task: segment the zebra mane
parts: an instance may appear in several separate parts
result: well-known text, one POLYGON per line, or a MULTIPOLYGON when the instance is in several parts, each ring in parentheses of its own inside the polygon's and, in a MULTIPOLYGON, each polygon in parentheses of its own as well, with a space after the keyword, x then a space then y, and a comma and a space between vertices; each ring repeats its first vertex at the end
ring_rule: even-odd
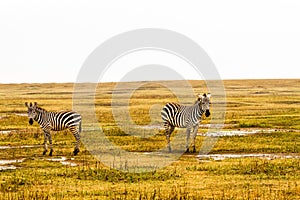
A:
POLYGON ((37 111, 44 112, 49 112, 43 108, 42 108, 38 106, 36 108, 37 111))

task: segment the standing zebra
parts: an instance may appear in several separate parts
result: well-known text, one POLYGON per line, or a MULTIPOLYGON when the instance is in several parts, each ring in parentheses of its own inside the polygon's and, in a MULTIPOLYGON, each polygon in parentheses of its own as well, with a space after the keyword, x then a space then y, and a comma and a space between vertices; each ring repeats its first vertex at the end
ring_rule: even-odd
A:
POLYGON ((171 151, 170 138, 171 133, 173 132, 175 127, 183 128, 187 128, 186 131, 186 152, 189 152, 189 142, 191 129, 193 128, 193 141, 191 146, 193 147, 192 152, 196 152, 195 143, 196 135, 198 130, 199 124, 201 121, 202 115, 205 111, 205 116, 208 117, 210 116, 209 108, 210 104, 210 99, 211 95, 209 94, 198 95, 198 98, 194 105, 190 106, 186 106, 175 103, 167 103, 163 108, 161 112, 163 123, 163 127, 165 131, 169 151, 171 151))
POLYGON ((79 147, 81 127, 81 120, 82 122, 81 116, 78 112, 71 111, 49 112, 44 109, 40 107, 38 107, 36 102, 28 104, 26 101, 25 105, 28 109, 29 124, 31 125, 33 124, 33 120, 37 121, 40 126, 43 130, 44 134, 44 150, 43 155, 45 155, 47 151, 47 140, 49 140, 50 147, 50 151, 49 156, 52 156, 53 149, 52 146, 52 140, 51 136, 50 131, 59 131, 63 130, 68 129, 72 132, 76 140, 76 145, 74 151, 73 150, 74 155, 77 155, 79 151, 79 147))

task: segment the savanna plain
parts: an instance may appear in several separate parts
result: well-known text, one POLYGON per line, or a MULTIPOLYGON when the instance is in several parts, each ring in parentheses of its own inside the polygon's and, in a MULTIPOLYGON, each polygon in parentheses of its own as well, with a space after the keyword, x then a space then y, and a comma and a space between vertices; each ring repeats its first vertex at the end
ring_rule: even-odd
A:
MULTIPOLYGON (((196 153, 184 153, 174 162, 167 166, 142 173, 126 170, 126 166, 107 166, 94 157, 83 141, 78 155, 72 156, 75 140, 69 131, 53 132, 53 156, 43 155, 43 132, 36 122, 31 126, 28 122, 27 111, 24 102, 36 102, 47 110, 55 111, 72 109, 74 83, 26 84, 0 84, 0 199, 300 199, 300 79, 290 80, 223 80, 226 97, 226 108, 222 130, 212 135, 206 135, 217 105, 217 98, 211 97, 211 117, 204 117, 198 132, 196 146, 198 153, 204 140, 210 137, 216 141, 208 155, 201 157, 196 153)), ((160 82, 141 82, 139 83, 122 83, 122 85, 131 88, 138 84, 138 88, 132 92, 129 99, 124 99, 126 91, 115 91, 116 83, 99 83, 95 91, 94 105, 97 121, 106 138, 122 149, 134 153, 150 153, 166 146, 164 133, 154 124, 160 125, 160 110, 165 103, 178 101, 177 96, 160 82), (131 130, 131 124, 120 126, 115 122, 112 101, 117 101, 114 105, 121 111, 127 109, 133 122, 145 128, 140 131, 148 137, 137 137, 127 132, 131 130)), ((209 92, 204 81, 189 81, 195 94, 209 92)), ((180 81, 171 82, 183 95, 185 91, 180 81)), ((192 105, 196 97, 184 100, 184 104, 192 105)), ((177 128, 173 136, 181 133, 177 128)))

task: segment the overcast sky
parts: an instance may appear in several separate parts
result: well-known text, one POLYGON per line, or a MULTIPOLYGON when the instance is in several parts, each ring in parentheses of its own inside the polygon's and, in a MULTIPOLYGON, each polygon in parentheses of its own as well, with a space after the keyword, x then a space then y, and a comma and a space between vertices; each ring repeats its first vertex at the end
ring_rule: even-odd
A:
MULTIPOLYGON (((113 36, 132 30, 142 28, 158 28, 172 30, 187 36, 202 47, 213 61, 222 79, 283 78, 300 78, 300 1, 253 0, 249 1, 233 0, 208 1, 192 0, 187 1, 167 0, 153 0, 149 1, 135 0, 118 1, 114 0, 105 1, 67 0, 25 0, 11 0, 7 1, 0 1, 0 83, 47 82, 74 82, 84 61, 94 49, 113 36)), ((166 64, 158 59, 162 55, 153 57, 154 61, 135 62, 134 56, 127 60, 133 61, 127 65, 166 64)), ((105 81, 118 81, 121 77, 116 73, 119 67, 115 67, 116 71, 110 70, 106 76, 105 81)), ((140 57, 136 55, 136 60, 140 57)))

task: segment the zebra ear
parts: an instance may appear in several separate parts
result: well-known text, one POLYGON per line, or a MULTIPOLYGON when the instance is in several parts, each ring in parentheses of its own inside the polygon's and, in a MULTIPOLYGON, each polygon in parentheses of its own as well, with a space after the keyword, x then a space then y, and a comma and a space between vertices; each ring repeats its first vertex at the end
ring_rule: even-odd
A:
POLYGON ((30 102, 29 106, 32 107, 32 103, 30 102))
POLYGON ((198 97, 198 101, 201 101, 203 98, 204 97, 200 94, 198 94, 197 97, 198 97))
POLYGON ((206 93, 204 93, 203 96, 206 97, 206 93))
POLYGON ((28 102, 25 102, 25 106, 28 107, 28 102))
POLYGON ((210 92, 209 94, 208 92, 207 97, 210 98, 211 96, 210 92))
POLYGON ((37 102, 34 102, 34 106, 37 106, 37 102))

